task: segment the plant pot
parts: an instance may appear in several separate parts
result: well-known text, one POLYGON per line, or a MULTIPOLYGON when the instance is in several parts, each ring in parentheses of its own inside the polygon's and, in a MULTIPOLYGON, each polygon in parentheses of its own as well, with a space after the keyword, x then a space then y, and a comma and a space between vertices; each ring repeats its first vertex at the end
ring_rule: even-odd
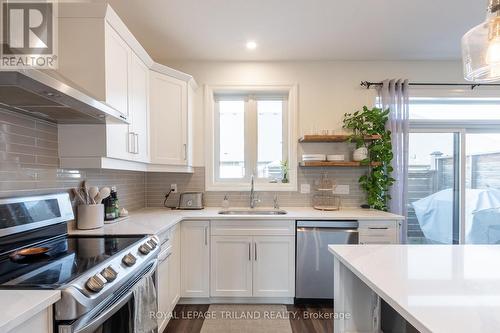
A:
POLYGON ((367 157, 368 159, 368 149, 365 147, 361 147, 353 151, 353 160, 358 162, 366 159, 367 157))

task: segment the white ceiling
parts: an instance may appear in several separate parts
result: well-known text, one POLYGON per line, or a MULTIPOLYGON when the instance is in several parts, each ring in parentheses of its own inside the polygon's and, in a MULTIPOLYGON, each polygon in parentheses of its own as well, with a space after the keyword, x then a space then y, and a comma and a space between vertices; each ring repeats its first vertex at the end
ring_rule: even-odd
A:
POLYGON ((156 60, 367 60, 447 60, 460 58, 460 38, 468 29, 484 20, 487 0, 287 0, 109 0, 111 4, 142 44, 156 60), (246 40, 255 40, 259 47, 252 52, 245 49, 246 40))

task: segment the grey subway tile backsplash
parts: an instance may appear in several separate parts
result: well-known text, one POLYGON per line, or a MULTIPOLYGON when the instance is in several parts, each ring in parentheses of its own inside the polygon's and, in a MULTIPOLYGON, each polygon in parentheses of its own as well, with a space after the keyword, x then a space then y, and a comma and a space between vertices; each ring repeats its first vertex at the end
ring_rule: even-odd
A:
POLYGON ((0 197, 7 197, 67 191, 71 188, 77 186, 83 180, 87 180, 91 185, 102 186, 116 186, 118 191, 119 199, 122 206, 130 210, 145 208, 145 174, 141 172, 106 170, 68 170, 59 168, 57 133, 57 125, 26 116, 0 109, 0 197))
MULTIPOLYGON (((197 167, 193 174, 171 173, 149 173, 128 171, 90 169, 59 169, 57 133, 57 125, 26 116, 0 109, 0 197, 6 197, 66 191, 77 186, 83 180, 87 180, 89 184, 99 186, 117 186, 121 206, 131 210, 147 207, 162 207, 165 194, 173 183, 178 184, 178 192, 193 191, 204 191, 205 181, 204 167, 197 167)), ((315 183, 325 173, 338 184, 350 185, 350 194, 342 196, 342 207, 356 207, 365 202, 365 195, 358 187, 358 178, 367 171, 363 168, 339 168, 311 169, 298 168, 298 184, 307 183, 311 185, 312 194, 302 194, 298 192, 258 192, 262 206, 272 206, 274 194, 278 194, 280 206, 311 206, 315 183)), ((205 205, 210 206, 220 206, 225 194, 228 194, 232 206, 248 206, 248 192, 231 191, 233 192, 205 192, 205 205)), ((167 203, 170 206, 177 206, 179 194, 172 194, 167 203)), ((346 154, 350 153, 345 146, 338 145, 338 149, 346 154)))
MULTIPOLYGON (((307 183, 311 185, 311 194, 301 194, 300 191, 295 192, 257 192, 261 202, 259 205, 268 207, 273 205, 273 201, 274 195, 278 195, 280 205, 292 207, 311 206, 314 193, 315 181, 319 180, 325 173, 339 185, 350 185, 350 194, 341 196, 342 207, 358 207, 364 203, 365 195, 359 188, 358 181, 359 177, 365 173, 367 169, 361 168, 354 168, 344 169, 340 168, 308 169, 299 168, 298 173, 298 184, 307 183)), ((146 205, 149 207, 160 207, 163 205, 165 193, 170 189, 170 184, 176 183, 178 187, 178 193, 170 196, 167 202, 167 206, 176 206, 179 198, 179 193, 187 191, 204 191, 205 180, 203 167, 196 167, 193 174, 161 173, 146 173, 146 205)), ((226 194, 229 196, 231 206, 248 206, 248 192, 230 191, 226 192, 205 192, 205 202, 206 206, 220 206, 223 199, 226 194)))

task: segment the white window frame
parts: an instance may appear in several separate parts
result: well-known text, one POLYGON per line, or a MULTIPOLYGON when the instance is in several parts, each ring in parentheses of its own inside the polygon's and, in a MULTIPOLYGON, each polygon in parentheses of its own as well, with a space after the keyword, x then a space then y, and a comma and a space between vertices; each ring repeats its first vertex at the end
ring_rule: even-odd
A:
MULTIPOLYGON (((283 128, 283 131, 285 139, 284 146, 289 165, 289 183, 271 183, 267 179, 257 178, 257 170, 255 170, 255 191, 297 191, 297 117, 298 103, 297 94, 298 88, 296 84, 288 85, 271 85, 227 86, 205 85, 205 167, 205 191, 250 191, 250 179, 218 179, 216 165, 219 147, 217 142, 216 133, 217 119, 215 97, 216 94, 239 95, 252 93, 265 95, 275 93, 279 93, 287 96, 286 111, 282 116, 286 120, 287 128, 283 128)), ((258 138, 245 138, 245 143, 248 140, 255 140, 258 138)), ((250 153, 255 155, 255 161, 257 152, 252 150, 250 153)), ((253 120, 249 126, 257 126, 253 120)), ((249 161, 245 161, 246 169, 249 161)), ((256 134, 256 130, 251 132, 256 134)))

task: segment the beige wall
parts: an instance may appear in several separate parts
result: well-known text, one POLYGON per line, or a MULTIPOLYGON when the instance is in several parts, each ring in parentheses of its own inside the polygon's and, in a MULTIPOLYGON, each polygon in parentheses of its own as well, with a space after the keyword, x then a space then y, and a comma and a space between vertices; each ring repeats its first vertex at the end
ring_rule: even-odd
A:
POLYGON ((204 166, 204 159, 203 134, 204 130, 203 113, 203 88, 205 84, 216 85, 247 84, 245 85, 295 83, 299 84, 299 135, 312 128, 341 130, 341 120, 344 113, 356 110, 364 105, 372 105, 375 97, 375 91, 362 89, 358 84, 363 80, 378 81, 388 78, 408 78, 413 81, 436 82, 463 82, 461 63, 457 61, 436 62, 336 62, 176 62, 168 63, 167 65, 193 75, 200 87, 197 93, 194 121, 194 166, 204 166))

